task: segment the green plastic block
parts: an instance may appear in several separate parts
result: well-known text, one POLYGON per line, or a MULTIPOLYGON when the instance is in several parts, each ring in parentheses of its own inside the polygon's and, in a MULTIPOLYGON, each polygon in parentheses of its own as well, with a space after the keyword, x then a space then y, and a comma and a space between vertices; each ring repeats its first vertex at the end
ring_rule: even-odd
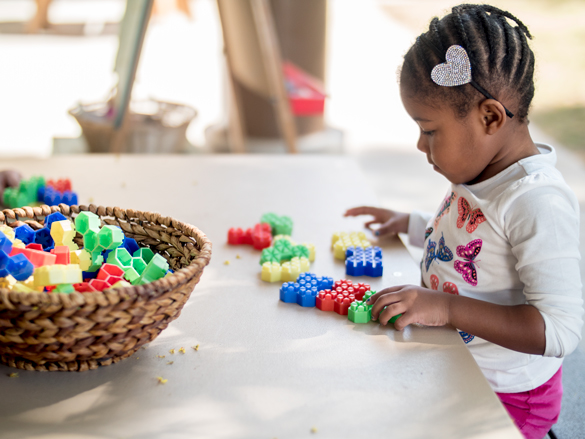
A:
POLYGON ((3 204, 8 207, 12 208, 16 207, 17 190, 14 188, 7 188, 4 190, 3 197, 3 204))
POLYGON ((262 265, 266 262, 275 262, 280 263, 280 262, 282 258, 281 252, 276 249, 271 247, 263 250, 262 251, 260 261, 260 265, 262 265))
POLYGON ((114 249, 118 247, 123 243, 124 239, 124 235, 121 229, 118 227, 110 225, 105 225, 99 231, 98 236, 99 244, 102 248, 106 250, 110 250, 114 249))
POLYGON ((292 246, 291 242, 287 240, 281 239, 276 242, 273 247, 276 250, 281 253, 281 261, 286 261, 290 260, 293 256, 292 246))
POLYGON ((377 293, 376 292, 371 290, 366 292, 362 300, 365 302, 372 296, 377 293))
POLYGON ((297 246, 293 246, 291 250, 292 252, 293 257, 305 257, 309 259, 310 252, 308 248, 304 245, 295 245, 297 246))
POLYGON ((147 266, 147 264, 142 258, 138 257, 133 257, 131 261, 132 268, 140 275, 142 275, 147 266))
POLYGON ((101 225, 101 221, 99 217, 91 212, 84 211, 79 213, 75 219, 75 227, 77 231, 83 235, 85 235, 87 231, 91 229, 99 231, 101 225))
POLYGON ((91 228, 86 230, 83 234, 83 238, 84 248, 91 253, 101 252, 103 249, 100 244, 99 239, 99 229, 91 228))
POLYGON ((398 318, 400 318, 402 315, 403 314, 399 314, 395 316, 390 319, 389 322, 394 324, 398 318))
POLYGON ((59 284, 53 291, 53 292, 58 293, 67 293, 67 294, 75 292, 75 290, 72 284, 59 284))
POLYGON ((372 305, 367 305, 362 301, 356 301, 350 304, 348 311, 348 319, 355 323, 367 323, 371 320, 372 316, 371 315, 372 305))
POLYGON ((124 278, 132 284, 134 285, 137 284, 141 277, 139 273, 132 267, 125 267, 124 270, 125 268, 124 278))
POLYGON ((293 223, 291 218, 287 216, 279 216, 273 213, 265 213, 261 218, 260 222, 270 224, 272 231, 272 235, 292 235, 292 231, 293 223))
POLYGON ((90 272, 94 272, 100 269, 103 263, 104 262, 103 257, 100 252, 92 252, 91 255, 91 263, 87 270, 86 271, 90 272))
POLYGON ((132 266, 132 257, 126 248, 120 247, 115 249, 110 252, 107 259, 107 263, 115 265, 125 270, 132 266))
POLYGON ((154 253, 150 248, 146 247, 142 247, 134 252, 132 256, 134 257, 138 257, 144 260, 147 264, 151 261, 154 256, 154 253))
POLYGON ((140 278, 139 284, 141 284, 153 282, 165 276, 167 271, 169 267, 168 263, 165 258, 158 254, 155 254, 152 260, 148 264, 146 268, 140 278))

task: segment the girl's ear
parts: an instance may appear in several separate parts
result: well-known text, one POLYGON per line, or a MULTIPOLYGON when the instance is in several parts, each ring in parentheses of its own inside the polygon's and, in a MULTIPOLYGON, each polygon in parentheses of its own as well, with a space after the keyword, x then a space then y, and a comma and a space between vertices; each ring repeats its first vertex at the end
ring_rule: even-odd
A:
POLYGON ((479 115, 481 119, 481 122, 486 134, 491 135, 496 133, 504 126, 507 121, 507 115, 504 106, 499 101, 492 99, 484 99, 479 105, 479 115))

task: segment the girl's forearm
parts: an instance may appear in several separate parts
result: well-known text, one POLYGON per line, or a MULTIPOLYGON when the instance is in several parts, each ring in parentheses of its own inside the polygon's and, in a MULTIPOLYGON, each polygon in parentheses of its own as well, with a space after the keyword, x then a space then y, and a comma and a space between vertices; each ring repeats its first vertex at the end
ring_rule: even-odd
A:
POLYGON ((532 354, 543 355, 545 348, 545 326, 544 321, 540 313, 534 306, 526 305, 507 306, 494 304, 462 296, 449 296, 449 323, 456 328, 512 350, 532 354))

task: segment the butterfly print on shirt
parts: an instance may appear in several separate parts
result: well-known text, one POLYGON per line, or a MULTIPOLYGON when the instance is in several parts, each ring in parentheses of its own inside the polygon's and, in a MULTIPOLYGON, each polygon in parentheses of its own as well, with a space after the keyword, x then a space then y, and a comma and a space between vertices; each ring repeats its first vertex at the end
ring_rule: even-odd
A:
POLYGON ((455 200, 457 198, 457 194, 455 192, 451 192, 451 194, 445 198, 441 207, 436 217, 434 224, 435 227, 437 227, 439 222, 442 217, 443 216, 449 212, 451 205, 455 200))
POLYGON ((445 244, 445 240, 443 235, 439 240, 438 247, 436 251, 437 243, 429 239, 427 247, 425 261, 426 271, 428 272, 430 266, 435 259, 447 262, 453 260, 453 254, 449 248, 445 244))
POLYGON ((457 227, 462 228, 465 224, 468 219, 469 221, 466 226, 466 231, 469 233, 473 233, 481 223, 487 220, 480 208, 473 209, 469 203, 464 197, 460 197, 458 201, 458 208, 457 227))
POLYGON ((431 235, 434 230, 433 227, 430 227, 425 230, 425 237, 423 242, 427 240, 427 238, 431 235))
POLYGON ((457 256, 465 259, 465 261, 456 260, 454 263, 455 270, 462 275, 463 279, 472 286, 477 286, 478 280, 476 265, 477 261, 475 259, 480 252, 482 247, 482 239, 477 239, 470 242, 465 246, 458 246, 456 250, 457 256))

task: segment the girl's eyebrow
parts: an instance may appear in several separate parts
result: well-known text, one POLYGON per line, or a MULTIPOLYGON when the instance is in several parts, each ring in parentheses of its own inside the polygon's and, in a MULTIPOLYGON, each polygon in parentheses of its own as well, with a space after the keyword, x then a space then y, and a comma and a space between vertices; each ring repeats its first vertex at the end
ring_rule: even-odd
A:
POLYGON ((422 122, 431 122, 431 120, 419 117, 414 117, 413 120, 419 122, 419 121, 422 122))

